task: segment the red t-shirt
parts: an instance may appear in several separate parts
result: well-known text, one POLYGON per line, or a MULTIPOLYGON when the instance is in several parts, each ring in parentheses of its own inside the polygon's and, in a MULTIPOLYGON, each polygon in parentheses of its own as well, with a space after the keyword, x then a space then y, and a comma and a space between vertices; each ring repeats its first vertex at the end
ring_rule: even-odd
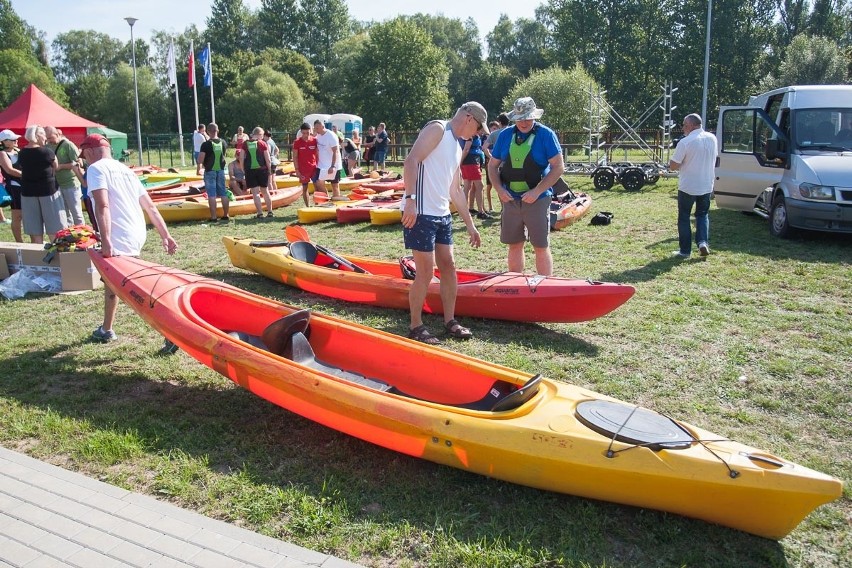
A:
POLYGON ((297 164, 299 172, 306 177, 312 176, 317 166, 317 144, 315 136, 310 136, 307 141, 299 136, 293 144, 293 150, 298 152, 297 159, 297 164))

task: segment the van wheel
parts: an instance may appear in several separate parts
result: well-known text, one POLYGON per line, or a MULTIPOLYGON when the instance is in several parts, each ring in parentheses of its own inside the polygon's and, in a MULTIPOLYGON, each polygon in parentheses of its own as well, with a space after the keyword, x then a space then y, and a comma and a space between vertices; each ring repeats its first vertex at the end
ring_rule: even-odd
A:
POLYGON ((779 194, 772 202, 769 218, 769 226, 770 234, 776 237, 783 238, 790 238, 794 233, 794 229, 789 225, 785 199, 783 195, 779 194))

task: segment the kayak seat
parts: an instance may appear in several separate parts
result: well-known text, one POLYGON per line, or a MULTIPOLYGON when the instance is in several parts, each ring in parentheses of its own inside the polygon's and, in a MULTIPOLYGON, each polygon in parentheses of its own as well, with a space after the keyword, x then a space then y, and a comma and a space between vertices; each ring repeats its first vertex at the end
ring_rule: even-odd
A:
POLYGON ((458 405, 460 407, 472 410, 498 412, 505 412, 519 407, 528 401, 538 392, 543 375, 537 374, 519 388, 515 388, 515 385, 506 381, 497 380, 482 399, 471 403, 458 405))
POLYGON ((290 257, 307 263, 335 269, 352 271, 360 273, 368 273, 366 270, 356 265, 325 247, 305 241, 297 241, 290 244, 290 257))
POLYGON ((247 343, 262 350, 269 351, 268 347, 266 345, 259 336, 251 335, 247 333, 243 332, 235 331, 226 332, 226 334, 234 338, 247 343))
MULTIPOLYGON (((401 274, 404 279, 410 280, 414 280, 416 276, 416 266, 412 255, 407 255, 399 258, 401 274)), ((440 281, 437 276, 433 276, 431 282, 436 283, 440 281)))
POLYGON ((317 258, 318 252, 316 246, 309 242, 305 241, 297 241, 290 244, 289 248, 291 257, 309 264, 314 264, 317 258))
POLYGON ((337 377, 344 380, 375 390, 382 392, 390 391, 393 387, 385 382, 375 379, 369 378, 357 373, 355 373, 329 365, 317 359, 313 350, 306 336, 302 332, 297 332, 292 335, 290 356, 288 357, 295 362, 305 366, 337 377))
POLYGON ((275 354, 289 359, 293 359, 292 344, 292 339, 295 333, 300 333, 306 336, 310 334, 309 326, 310 314, 310 310, 305 309, 293 312, 269 324, 264 330, 261 336, 262 342, 266 345, 268 350, 275 354))

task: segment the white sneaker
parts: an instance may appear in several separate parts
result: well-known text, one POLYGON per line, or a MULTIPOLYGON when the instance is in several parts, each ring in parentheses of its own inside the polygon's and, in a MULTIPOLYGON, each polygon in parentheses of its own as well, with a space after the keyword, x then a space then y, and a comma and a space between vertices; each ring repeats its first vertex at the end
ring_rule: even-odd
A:
POLYGON ((117 339, 116 333, 112 330, 104 330, 102 325, 92 332, 92 338, 105 343, 113 341, 117 339))
POLYGON ((687 253, 682 253, 682 252, 678 250, 673 252, 671 256, 675 258, 685 259, 689 259, 691 255, 687 253))
POLYGON ((710 253, 710 249, 707 243, 703 242, 698 245, 699 251, 701 256, 704 257, 708 256, 710 253))

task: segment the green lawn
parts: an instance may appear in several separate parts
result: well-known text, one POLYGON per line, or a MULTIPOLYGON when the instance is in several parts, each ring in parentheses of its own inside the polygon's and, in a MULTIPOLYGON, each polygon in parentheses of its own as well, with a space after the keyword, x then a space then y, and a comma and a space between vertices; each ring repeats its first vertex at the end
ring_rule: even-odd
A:
MULTIPOLYGON (((33 456, 279 538, 375 567, 467 567, 848 566, 852 553, 852 506, 848 484, 843 498, 814 512, 789 536, 778 543, 674 515, 550 493, 500 482, 394 453, 329 430, 261 400, 185 356, 158 356, 161 338, 123 305, 115 328, 121 340, 105 346, 88 342, 89 333, 100 323, 103 296, 98 292, 75 295, 32 295, 0 306, 0 444, 33 456)), ((712 208, 710 258, 676 262, 675 180, 665 180, 640 192, 593 192, 587 178, 567 178, 570 185, 593 193, 593 210, 615 213, 612 226, 591 227, 587 220, 552 235, 556 274, 631 283, 638 289, 633 299, 609 316, 583 324, 536 325, 465 319, 477 337, 445 346, 490 361, 574 383, 663 412, 848 481, 852 478, 852 237, 812 233, 787 242, 769 237, 765 220, 712 208)), ((243 216, 228 226, 189 222, 171 227, 182 249, 168 259, 151 231, 145 257, 223 280, 257 293, 403 335, 407 328, 407 313, 327 301, 231 267, 219 239, 224 235, 278 238, 297 215, 293 205, 268 222, 243 216)), ((324 224, 307 227, 314 241, 344 252, 392 259, 404 254, 400 227, 324 224)), ((458 221, 458 266, 502 271, 506 261, 496 221, 482 221, 483 248, 471 250, 458 221)), ((8 225, 1 225, 0 240, 12 240, 8 225)), ((441 320, 428 315, 426 323, 437 329, 441 320)))

